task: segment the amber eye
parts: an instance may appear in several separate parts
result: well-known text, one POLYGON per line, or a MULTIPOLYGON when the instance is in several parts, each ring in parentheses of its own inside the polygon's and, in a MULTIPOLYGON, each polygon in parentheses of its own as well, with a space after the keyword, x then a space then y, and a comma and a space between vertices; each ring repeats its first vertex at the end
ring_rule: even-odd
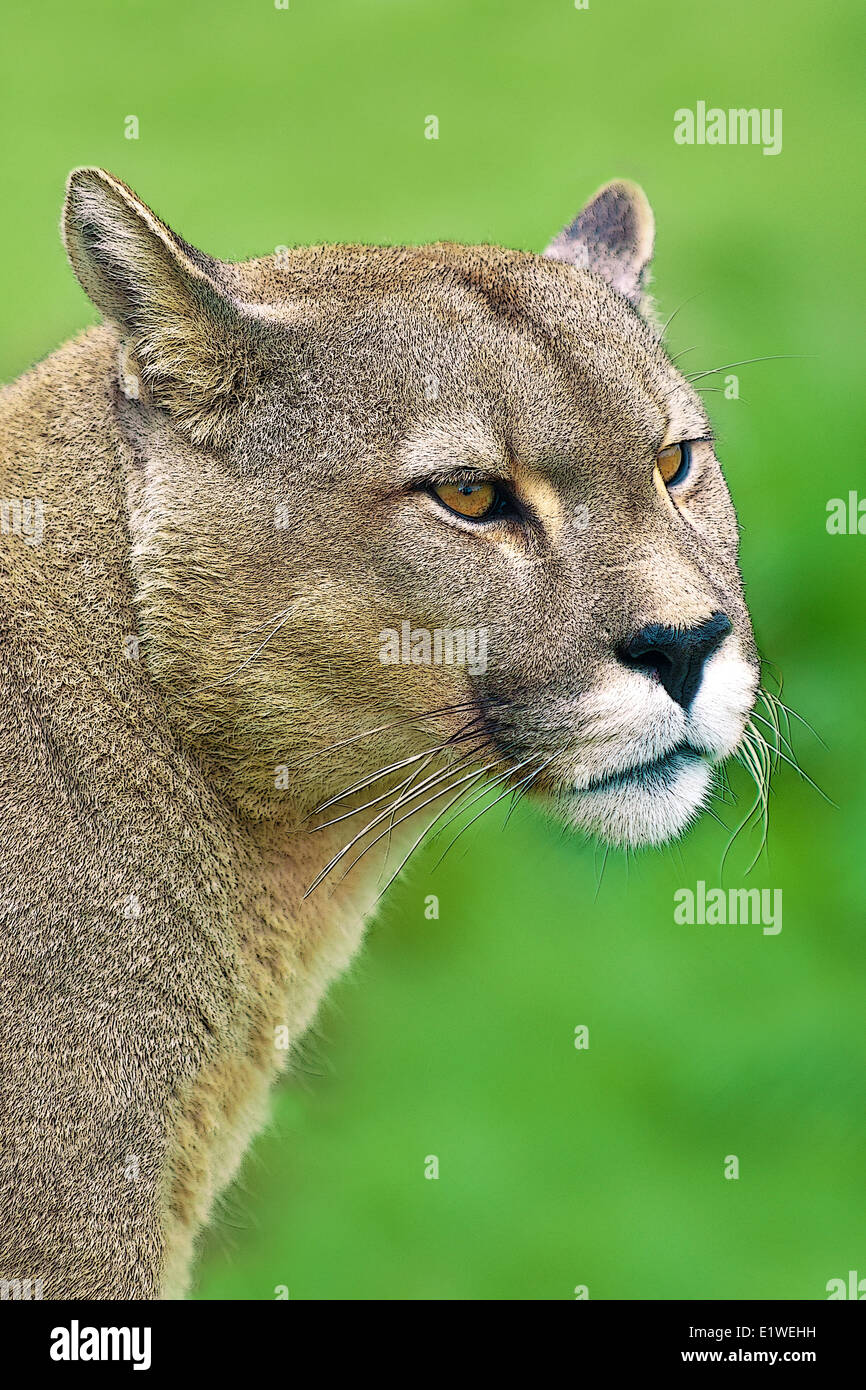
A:
POLYGON ((467 482, 434 484, 432 488, 433 493, 451 510, 461 516, 474 520, 486 519, 499 507, 500 497, 497 487, 491 482, 467 482))
POLYGON ((689 472, 691 464, 691 445, 686 441, 664 447, 656 456, 656 465, 666 487, 671 487, 683 481, 689 472))

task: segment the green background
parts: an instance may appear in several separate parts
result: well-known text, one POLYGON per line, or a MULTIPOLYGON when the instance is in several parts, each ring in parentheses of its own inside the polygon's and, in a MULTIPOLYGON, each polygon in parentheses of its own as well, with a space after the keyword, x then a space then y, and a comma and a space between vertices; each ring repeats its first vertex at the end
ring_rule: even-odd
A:
MULTIPOLYGON (((284 1284, 294 1299, 568 1299, 584 1284, 592 1299, 823 1298, 828 1279, 866 1272, 864 1113, 864 536, 827 535, 826 502, 866 484, 863 466, 863 4, 735 0, 716 8, 679 0, 594 0, 581 12, 570 1, 292 0, 287 12, 259 3, 44 3, 7 6, 2 24, 3 188, 0 375, 8 380, 95 317, 65 264, 56 233, 64 178, 74 164, 100 163, 123 177, 187 239, 230 259, 302 242, 464 240, 540 249, 603 180, 626 175, 645 185, 659 224, 654 286, 664 317, 684 303, 669 338, 699 368, 772 353, 790 357, 739 368, 741 399, 709 396, 743 533, 743 571, 762 649, 785 673, 785 698, 821 732, 826 748, 800 728, 800 760, 838 805, 834 810, 788 769, 776 777, 769 848, 747 882, 784 891, 784 928, 676 926, 672 893, 701 879, 715 886, 727 834, 708 818, 676 849, 630 859, 611 853, 599 888, 601 851, 559 833, 523 805, 503 831, 503 803, 470 830, 436 871, 434 846, 390 893, 351 976, 334 987, 235 1186, 221 1202, 196 1271, 196 1297, 262 1299, 284 1284), (783 108, 783 150, 674 145, 673 111, 696 104, 783 108), (439 895, 439 921, 424 919, 424 897, 439 895), (576 1025, 590 1027, 589 1051, 573 1048, 576 1025), (439 1156, 439 1181, 424 1179, 425 1157, 439 1156), (439 140, 424 139, 425 116, 439 117, 439 140), (739 1181, 722 1175, 728 1154, 739 1156, 739 1181), (126 116, 139 117, 140 139, 124 138, 126 116)), ((743 835, 730 856, 723 884, 736 887, 756 845, 743 835)), ((749 785, 734 773, 744 814, 749 785)))

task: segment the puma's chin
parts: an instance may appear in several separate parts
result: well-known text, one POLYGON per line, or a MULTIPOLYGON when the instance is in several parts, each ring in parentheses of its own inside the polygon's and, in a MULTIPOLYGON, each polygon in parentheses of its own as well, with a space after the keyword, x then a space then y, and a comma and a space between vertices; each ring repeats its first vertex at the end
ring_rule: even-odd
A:
POLYGON ((644 846, 657 845, 680 835, 695 818, 705 803, 711 785, 711 767, 705 756, 691 749, 679 749, 653 762, 644 763, 572 789, 558 799, 559 812, 570 825, 617 846, 644 846))

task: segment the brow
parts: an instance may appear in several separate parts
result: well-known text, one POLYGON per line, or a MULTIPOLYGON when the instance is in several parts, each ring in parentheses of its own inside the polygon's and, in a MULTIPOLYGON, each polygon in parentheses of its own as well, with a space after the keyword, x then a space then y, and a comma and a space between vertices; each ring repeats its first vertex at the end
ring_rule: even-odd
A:
POLYGON ((485 480, 491 479, 505 483, 512 481, 513 475, 512 467, 496 456, 499 450, 491 450, 491 456, 479 459, 477 448, 469 454, 456 440, 446 443, 433 437, 431 441, 429 462, 418 456, 397 466, 397 478, 409 486, 416 481, 446 482, 457 475, 485 480))

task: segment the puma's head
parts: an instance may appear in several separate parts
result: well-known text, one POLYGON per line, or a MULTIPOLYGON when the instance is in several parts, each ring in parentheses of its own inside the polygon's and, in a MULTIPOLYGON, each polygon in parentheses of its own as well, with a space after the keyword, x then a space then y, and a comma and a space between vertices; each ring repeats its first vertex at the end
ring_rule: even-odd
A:
POLYGON ((116 178, 85 168, 70 179, 63 231, 74 271, 117 338, 116 416, 129 468, 131 556, 145 659, 181 730, 248 815, 290 818, 334 797, 337 812, 377 798, 394 821, 431 799, 437 811, 485 772, 503 788, 528 786, 573 825, 620 843, 657 843, 684 830, 707 796, 713 766, 737 748, 755 697, 759 667, 737 566, 737 524, 701 398, 672 364, 642 309, 642 285, 653 245, 653 218, 642 191, 623 182, 604 187, 543 255, 484 246, 324 247, 291 250, 241 265, 217 261, 180 240, 116 178))

